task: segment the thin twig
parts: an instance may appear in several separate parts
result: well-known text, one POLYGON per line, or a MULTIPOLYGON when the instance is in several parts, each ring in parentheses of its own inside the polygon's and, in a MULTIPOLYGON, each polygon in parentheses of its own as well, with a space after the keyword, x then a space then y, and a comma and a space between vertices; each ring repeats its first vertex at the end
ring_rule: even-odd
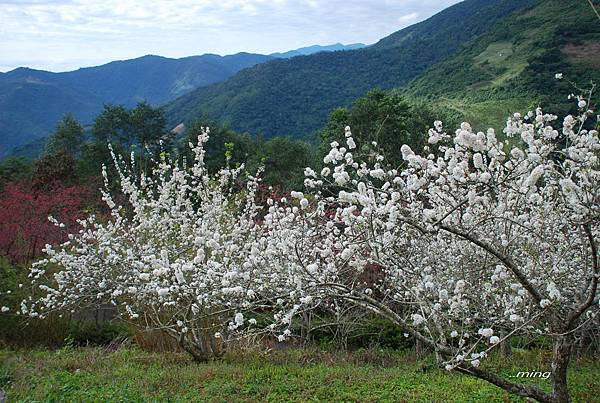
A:
POLYGON ((592 0, 588 0, 588 2, 592 8, 597 17, 600 19, 600 14, 593 3, 592 0))

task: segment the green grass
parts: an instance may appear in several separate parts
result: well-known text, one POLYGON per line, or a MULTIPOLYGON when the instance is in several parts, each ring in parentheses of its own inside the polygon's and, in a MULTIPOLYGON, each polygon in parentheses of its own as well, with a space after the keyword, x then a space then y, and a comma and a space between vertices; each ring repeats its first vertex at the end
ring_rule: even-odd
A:
MULTIPOLYGON (((0 351, 0 388, 7 392, 8 402, 59 401, 112 402, 170 401, 174 402, 291 401, 432 402, 504 402, 521 401, 491 385, 469 377, 435 368, 429 359, 418 360, 408 353, 365 351, 347 354, 324 352, 312 349, 275 352, 268 354, 248 353, 227 355, 223 360, 202 364, 193 363, 186 355, 175 353, 149 353, 131 347, 111 352, 101 348, 82 348, 53 351, 0 351)), ((592 402, 600 392, 600 384, 596 381, 600 375, 600 364, 596 361, 582 361, 574 364, 570 380, 575 402, 592 402)), ((488 365, 495 366, 506 375, 522 370, 543 370, 548 367, 546 354, 525 352, 515 354, 508 363, 494 358, 488 365)), ((532 381, 547 389, 549 380, 538 379, 532 381)))
POLYGON ((475 130, 485 131, 490 127, 495 129, 498 138, 504 138, 503 130, 506 125, 506 121, 509 116, 516 112, 524 114, 531 110, 535 110, 537 105, 529 100, 516 98, 503 100, 475 101, 460 99, 440 97, 437 101, 437 106, 442 109, 455 112, 465 121, 469 122, 475 130))
POLYGON ((414 79, 404 90, 405 95, 415 99, 426 99, 433 108, 445 108, 458 113, 461 119, 470 122, 479 129, 486 126, 503 127, 509 112, 526 112, 530 107, 542 106, 544 110, 562 116, 573 112, 573 103, 567 102, 567 95, 575 90, 569 83, 569 79, 584 89, 598 77, 600 40, 597 18, 590 7, 575 0, 545 0, 522 12, 518 12, 503 20, 486 32, 463 46, 460 50, 414 79), (555 73, 564 73, 565 80, 555 80, 555 73))

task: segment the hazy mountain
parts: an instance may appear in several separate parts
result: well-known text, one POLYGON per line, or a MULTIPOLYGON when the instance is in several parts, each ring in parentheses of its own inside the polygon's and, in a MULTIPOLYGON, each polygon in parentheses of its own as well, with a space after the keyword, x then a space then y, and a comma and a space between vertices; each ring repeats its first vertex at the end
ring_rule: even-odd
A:
POLYGON ((205 116, 229 124, 236 130, 263 134, 267 136, 282 135, 305 137, 323 126, 330 112, 336 107, 345 106, 374 87, 389 88, 403 86, 429 68, 450 56, 468 42, 484 33, 496 23, 515 12, 521 12, 535 4, 537 0, 468 0, 452 6, 424 21, 401 30, 366 48, 339 52, 322 52, 310 55, 270 61, 242 71, 225 81, 192 91, 166 106, 170 121, 174 124, 205 116))
POLYGON ((271 59, 271 56, 245 53, 237 54, 223 57, 210 54, 174 59, 151 55, 129 60, 112 62, 101 66, 80 69, 75 71, 56 73, 25 68, 19 68, 0 75, 0 156, 13 147, 22 145, 51 132, 58 120, 67 112, 72 113, 84 123, 89 123, 101 109, 104 103, 113 103, 131 106, 142 100, 158 105, 174 99, 198 87, 221 81, 231 76, 240 70, 271 59))
POLYGON ((315 53, 324 52, 341 51, 358 49, 366 47, 367 45, 360 43, 356 43, 352 44, 344 45, 340 43, 335 43, 337 44, 323 46, 319 45, 315 45, 296 49, 281 53, 281 52, 272 53, 270 56, 281 58, 289 58, 299 56, 303 56, 310 55, 315 53))

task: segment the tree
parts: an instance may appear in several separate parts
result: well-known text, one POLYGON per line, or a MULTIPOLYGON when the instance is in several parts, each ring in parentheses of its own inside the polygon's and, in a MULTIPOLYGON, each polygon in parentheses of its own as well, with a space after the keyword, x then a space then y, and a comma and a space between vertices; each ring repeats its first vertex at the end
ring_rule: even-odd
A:
POLYGON ((288 190, 302 186, 304 168, 315 163, 315 150, 311 145, 303 141, 282 137, 277 137, 267 140, 257 137, 252 137, 247 134, 238 134, 227 127, 219 125, 214 122, 205 120, 193 122, 187 130, 187 134, 178 147, 178 153, 189 160, 194 159, 188 144, 195 141, 201 132, 210 126, 210 137, 204 147, 206 153, 205 160, 208 171, 213 173, 225 166, 227 156, 229 163, 235 166, 244 163, 250 171, 256 171, 261 165, 265 167, 262 182, 280 189, 288 190))
POLYGON ((115 148, 116 146, 127 148, 132 144, 133 138, 129 112, 126 108, 121 105, 105 105, 102 111, 95 119, 92 129, 92 134, 95 142, 105 145, 110 142, 115 148))
POLYGON ((288 190, 300 188, 304 180, 303 175, 304 168, 315 164, 314 151, 310 144, 305 142, 284 137, 274 137, 257 146, 257 152, 254 157, 255 165, 264 164, 265 170, 263 177, 265 183, 276 187, 282 189, 288 190))
POLYGON ((112 167, 112 159, 108 144, 110 144, 116 154, 127 158, 131 147, 135 142, 133 131, 131 124, 129 111, 123 105, 113 105, 107 104, 95 119, 91 129, 92 141, 86 144, 83 150, 83 155, 78 167, 80 172, 85 176, 90 176, 97 175, 103 165, 112 167))
POLYGON ((15 181, 22 181, 29 180, 32 174, 33 166, 32 161, 24 157, 7 157, 0 161, 0 187, 7 183, 15 181))
POLYGON ((91 199, 92 190, 82 186, 67 186, 55 183, 51 189, 36 189, 22 183, 9 183, 4 187, 0 200, 0 254, 14 263, 23 263, 42 256, 42 250, 46 244, 57 244, 66 240, 69 232, 75 232, 78 227, 76 221, 82 214, 83 208, 87 206, 91 199), (56 225, 48 219, 50 215, 61 221, 62 225, 56 225))
POLYGON ((365 147, 374 148, 381 153, 385 154, 391 164, 401 162, 396 152, 404 144, 408 144, 414 149, 421 149, 426 139, 421 133, 426 133, 434 119, 433 113, 424 107, 417 107, 410 104, 398 93, 374 89, 355 101, 350 109, 339 108, 332 113, 326 126, 321 132, 322 150, 325 154, 329 149, 329 144, 334 141, 341 141, 345 126, 351 126, 355 141, 365 147), (378 147, 373 147, 372 142, 376 142, 378 147))
MULTIPOLYGON (((244 167, 222 169, 211 175, 206 168, 204 146, 208 140, 207 132, 202 132, 193 148, 194 159, 190 167, 180 167, 176 162, 170 163, 165 156, 149 178, 127 170, 125 165, 117 164, 122 194, 128 199, 129 209, 118 206, 109 192, 104 191, 104 199, 111 210, 112 221, 104 223, 91 216, 83 222, 85 230, 57 249, 47 244, 45 251, 49 258, 35 264, 32 270, 34 282, 42 281, 50 286, 41 287, 44 294, 38 300, 26 301, 19 312, 33 316, 44 316, 54 310, 70 310, 103 303, 111 303, 117 306, 124 317, 133 320, 142 316, 147 327, 164 330, 197 360, 205 360, 220 353, 236 329, 255 321, 246 321, 244 312, 259 302, 258 291, 260 285, 250 288, 256 268, 252 263, 253 246, 260 230, 255 219, 259 209, 253 202, 259 179, 250 177, 242 195, 234 192, 244 167), (52 263, 59 265, 58 273, 50 274, 52 263)), ((108 189, 108 177, 104 173, 108 189)))
POLYGON ((71 154, 64 150, 60 150, 53 154, 46 154, 34 163, 34 170, 32 180, 33 189, 50 189, 57 184, 74 182, 76 175, 76 160, 71 154))
POLYGON ((189 161, 194 161, 194 151, 188 144, 197 142, 199 135, 209 128, 210 136, 206 143, 203 147, 205 152, 204 162, 209 173, 215 173, 225 166, 226 158, 233 167, 245 163, 256 153, 256 146, 255 142, 249 135, 239 134, 231 130, 227 127, 208 120, 198 120, 189 125, 186 131, 186 135, 182 141, 178 144, 178 153, 179 157, 184 157, 189 161))
POLYGON ((274 201, 266 218, 265 261, 272 265, 269 288, 289 292, 285 304, 279 305, 280 324, 288 329, 297 314, 335 300, 347 300, 394 322, 418 341, 435 351, 441 366, 486 380, 510 392, 545 402, 569 402, 567 372, 574 342, 589 332, 598 313, 598 282, 600 275, 598 244, 600 237, 600 144, 597 131, 584 129, 584 122, 595 119, 585 99, 578 98, 579 116, 566 116, 559 131, 551 125, 557 118, 539 110, 524 117, 517 113, 509 119, 505 131, 509 138, 520 138, 523 146, 511 146, 498 140, 494 130, 476 133, 464 122, 453 137, 445 134, 439 121, 429 133, 428 145, 421 156, 405 144, 400 149, 406 168, 400 171, 386 165, 383 156, 371 153, 370 163, 355 163, 355 142, 349 128, 345 129, 347 149, 333 143, 320 176, 308 168, 306 184, 315 188, 313 203, 303 193, 293 192, 298 201, 274 201), (543 335, 553 342, 552 377, 552 393, 502 377, 481 365, 487 355, 513 335, 543 335), (374 281, 364 281, 364 270, 369 263, 381 268, 374 281), (317 191, 328 184, 338 190, 334 196, 317 191), (280 267, 286 267, 284 276, 273 275, 280 267))
POLYGON ((140 102, 136 107, 129 112, 129 119, 134 137, 139 148, 139 166, 140 172, 146 172, 148 165, 144 156, 147 151, 151 156, 157 156, 162 146, 167 146, 170 141, 170 137, 166 129, 166 119, 163 111, 158 108, 154 108, 145 102, 140 102))
POLYGON ((66 114, 58 124, 50 138, 46 150, 46 155, 53 155, 59 153, 65 153, 73 157, 77 157, 79 154, 84 141, 84 130, 82 125, 76 120, 72 114, 66 114))
POLYGON ((112 157, 108 145, 110 144, 114 153, 137 165, 138 172, 152 172, 152 165, 149 160, 158 158, 160 152, 169 148, 172 135, 166 129, 166 120, 162 109, 153 107, 145 102, 139 102, 135 108, 129 110, 121 105, 105 105, 103 110, 97 117, 92 128, 93 142, 86 147, 83 170, 89 172, 97 172, 102 165, 112 166, 112 157), (130 159, 133 152, 134 160, 130 159))

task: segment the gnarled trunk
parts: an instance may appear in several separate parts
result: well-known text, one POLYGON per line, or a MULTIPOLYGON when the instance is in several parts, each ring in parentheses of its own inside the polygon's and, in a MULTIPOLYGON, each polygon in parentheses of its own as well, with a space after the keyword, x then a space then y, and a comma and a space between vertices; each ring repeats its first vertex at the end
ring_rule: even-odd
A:
POLYGON ((553 389, 552 394, 552 403, 570 403, 570 399, 568 390, 567 375, 568 366, 571 358, 572 350, 572 336, 569 334, 559 336, 555 342, 553 351, 552 372, 553 389))

